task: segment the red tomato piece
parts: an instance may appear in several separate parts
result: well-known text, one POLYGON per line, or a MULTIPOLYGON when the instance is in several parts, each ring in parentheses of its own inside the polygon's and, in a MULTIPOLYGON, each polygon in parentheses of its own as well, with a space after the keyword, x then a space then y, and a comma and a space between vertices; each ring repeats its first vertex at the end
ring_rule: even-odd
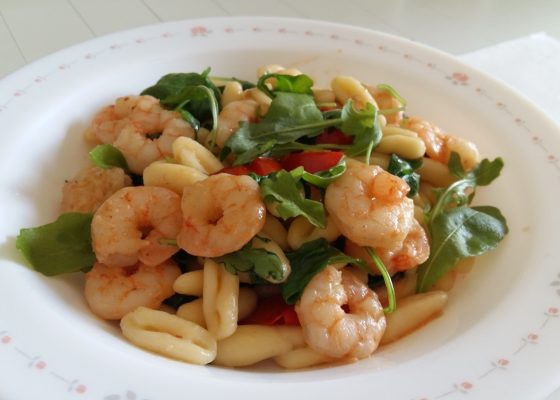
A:
POLYGON ((352 144, 353 138, 344 134, 344 133, 338 130, 334 129, 335 130, 327 130, 320 134, 316 139, 316 144, 339 144, 341 145, 352 144))
POLYGON ((271 158, 259 157, 252 161, 249 165, 249 169, 255 173, 259 175, 264 176, 282 169, 281 164, 276 160, 271 158))
POLYGON ((305 152, 293 153, 285 157, 280 161, 282 166, 288 171, 290 171, 300 166, 303 166, 304 170, 310 173, 314 173, 328 169, 338 164, 345 153, 339 151, 311 151, 305 152))
POLYGON ((260 299, 257 307, 250 316, 241 321, 241 324, 274 325, 299 325, 299 321, 293 305, 286 304, 281 296, 274 296, 266 298, 260 299))

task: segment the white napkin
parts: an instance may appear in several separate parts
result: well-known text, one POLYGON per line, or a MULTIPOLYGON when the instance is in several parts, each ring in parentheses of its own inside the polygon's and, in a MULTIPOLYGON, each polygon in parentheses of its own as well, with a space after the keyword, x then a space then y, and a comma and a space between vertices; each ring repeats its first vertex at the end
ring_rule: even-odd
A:
POLYGON ((531 35, 465 54, 459 57, 463 61, 500 79, 519 91, 534 102, 560 125, 560 41, 544 33, 536 33, 531 35))

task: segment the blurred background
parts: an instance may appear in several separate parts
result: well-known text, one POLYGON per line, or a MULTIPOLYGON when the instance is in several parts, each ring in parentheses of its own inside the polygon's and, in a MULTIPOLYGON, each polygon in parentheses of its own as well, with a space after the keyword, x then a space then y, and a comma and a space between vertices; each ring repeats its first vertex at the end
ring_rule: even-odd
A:
POLYGON ((0 0, 0 78, 30 62, 55 51, 95 37, 130 28, 167 21, 204 17, 256 15, 307 18, 349 24, 399 35, 437 48, 455 55, 459 55, 539 32, 544 32, 556 39, 560 39, 560 0, 343 0, 142 0, 0 0))

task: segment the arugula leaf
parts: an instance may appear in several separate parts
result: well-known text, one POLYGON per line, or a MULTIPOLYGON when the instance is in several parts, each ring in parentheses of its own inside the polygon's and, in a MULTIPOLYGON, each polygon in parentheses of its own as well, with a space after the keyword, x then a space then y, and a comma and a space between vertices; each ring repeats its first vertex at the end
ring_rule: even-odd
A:
POLYGON ((120 168, 128 172, 129 171, 127 162, 121 151, 109 144, 105 144, 101 145, 98 145, 92 149, 89 153, 89 157, 92 162, 97 166, 103 169, 107 169, 115 167, 120 168))
MULTIPOLYGON (((213 91, 216 98, 220 99, 220 92, 219 90, 210 79, 208 75, 210 71, 209 67, 200 74, 195 72, 185 73, 174 73, 168 74, 159 79, 156 84, 143 90, 140 94, 145 95, 150 95, 159 99, 159 100, 163 100, 180 92, 185 88, 191 86, 205 86, 209 88, 213 91)), ((169 106, 173 107, 177 104, 169 104, 169 106)))
POLYGON ((305 243, 298 249, 292 252, 286 253, 292 269, 291 273, 287 279, 282 285, 282 296, 287 304, 294 304, 300 297, 303 291, 311 279, 330 264, 346 263, 358 265, 367 269, 367 265, 361 260, 350 257, 329 244, 323 237, 318 239, 305 243))
POLYGON ((393 153, 390 158, 388 168, 388 172, 401 178, 410 186, 410 190, 407 196, 411 198, 415 196, 418 191, 420 183, 420 175, 414 171, 419 168, 422 164, 422 160, 405 160, 393 153))
POLYGON ((496 248, 498 244, 508 232, 506 220, 497 208, 488 206, 471 208, 462 206, 448 210, 437 215, 430 225, 431 243, 431 253, 427 261, 419 267, 417 289, 420 292, 428 290, 438 279, 451 269, 460 259, 480 255, 496 248))
POLYGON ((346 170, 346 162, 343 156, 338 164, 326 170, 315 173, 310 173, 304 170, 302 166, 292 170, 290 172, 294 178, 298 179, 302 179, 307 182, 313 185, 318 187, 325 188, 331 183, 340 177, 346 170))
POLYGON ((21 251, 24 256, 36 271, 48 276, 52 276, 87 269, 95 263, 96 258, 91 246, 91 237, 90 228, 93 214, 87 214, 72 212, 61 214, 55 222, 37 227, 21 229, 16 241, 16 248, 21 251))
POLYGON ((384 309, 384 313, 388 314, 394 312, 396 309, 396 296, 395 291, 391 277, 389 272, 380 257, 375 253, 374 249, 370 247, 366 247, 366 250, 382 277, 382 278, 387 290, 388 302, 388 306, 384 309))
POLYGON ((202 122, 212 119, 213 123, 213 129, 216 129, 217 122, 218 106, 221 94, 219 90, 214 84, 208 76, 210 69, 208 68, 200 74, 194 72, 188 73, 174 73, 165 75, 154 85, 141 92, 142 95, 151 95, 159 99, 163 105, 171 109, 178 111, 182 116, 195 130, 199 129, 202 122))
POLYGON ((259 123, 252 123, 242 122, 239 129, 229 137, 220 156, 223 160, 231 151, 237 156, 234 165, 240 165, 248 163, 257 157, 269 152, 277 153, 275 149, 285 151, 289 148, 306 145, 295 142, 302 137, 311 138, 318 135, 327 127, 337 127, 346 134, 354 137, 352 146, 335 146, 346 150, 347 155, 354 156, 365 154, 367 159, 381 138, 381 132, 378 121, 378 111, 373 105, 369 104, 362 110, 355 110, 350 99, 341 110, 329 114, 327 120, 317 107, 312 97, 306 94, 277 92, 265 117, 259 123))
POLYGON ((277 92, 282 92, 306 94, 312 95, 312 90, 313 82, 311 78, 304 74, 293 76, 274 73, 269 73, 260 77, 257 83, 257 88, 263 92, 271 98, 275 97, 277 92), (276 79, 276 83, 274 89, 270 90, 266 83, 267 80, 272 78, 276 79))
POLYGON ((284 280, 284 269, 281 261, 278 255, 263 248, 257 248, 253 247, 251 241, 238 251, 221 256, 213 259, 218 263, 222 263, 229 272, 235 274, 242 272, 253 272, 259 277, 267 281, 276 282, 284 280))
POLYGON ((378 121, 378 110, 372 104, 367 103, 366 107, 361 110, 357 110, 353 107, 353 103, 350 99, 342 108, 340 129, 343 133, 354 137, 352 145, 346 152, 347 155, 352 156, 365 155, 365 159, 369 160, 372 150, 377 146, 380 141, 382 136, 378 121))
POLYGON ((231 151, 237 156, 234 165, 240 165, 248 163, 257 157, 269 151, 277 144, 293 142, 304 136, 312 137, 321 133, 325 125, 321 111, 317 107, 312 96, 304 94, 279 92, 272 101, 268 112, 260 122, 256 123, 242 122, 238 130, 233 133, 226 142, 220 156, 223 160, 231 151))
POLYGON ((472 171, 466 172, 462 166, 459 154, 452 151, 448 165, 450 172, 459 179, 453 183, 446 189, 438 192, 436 203, 429 215, 429 220, 433 220, 437 215, 453 204, 461 206, 461 205, 470 204, 474 196, 474 191, 477 186, 484 186, 488 185, 499 176, 504 165, 502 158, 496 158, 493 162, 486 159, 482 160, 472 171))
POLYGON ((314 200, 306 199, 301 190, 301 182, 289 172, 281 170, 277 172, 269 175, 266 179, 262 179, 259 183, 263 200, 268 203, 274 202, 278 202, 277 210, 281 217, 285 219, 302 215, 308 219, 312 224, 321 228, 326 228, 326 215, 324 207, 322 203, 314 200))
POLYGON ((498 177, 504 165, 502 158, 496 158, 493 162, 485 159, 471 171, 467 172, 463 169, 459 154, 452 152, 448 166, 450 171, 458 179, 447 188, 437 192, 437 197, 435 205, 429 213, 427 223, 431 239, 431 249, 429 259, 418 268, 417 292, 426 290, 457 263, 462 258, 480 255, 495 248, 508 232, 507 221, 498 209, 490 206, 468 207, 474 197, 476 187, 488 185, 498 177))
POLYGON ((213 130, 217 129, 217 124, 219 108, 218 100, 212 90, 206 86, 202 85, 196 86, 187 86, 180 91, 161 100, 162 104, 168 106, 181 113, 184 119, 192 125, 197 131, 200 127, 200 121, 212 120, 213 124, 213 130))

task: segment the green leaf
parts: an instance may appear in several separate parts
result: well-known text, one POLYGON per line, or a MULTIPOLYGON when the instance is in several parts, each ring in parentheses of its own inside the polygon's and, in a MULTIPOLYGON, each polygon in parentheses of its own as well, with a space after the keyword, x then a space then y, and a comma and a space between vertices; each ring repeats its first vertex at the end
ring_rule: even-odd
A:
POLYGON ((343 263, 359 265, 363 268, 367 268, 366 264, 361 260, 348 256, 329 244, 323 237, 303 244, 300 248, 292 252, 286 253, 291 265, 292 271, 288 278, 282 285, 282 296, 287 304, 294 304, 300 297, 303 291, 311 279, 330 264, 334 264, 343 263))
POLYGON ((312 137, 320 134, 326 125, 321 112, 317 107, 312 96, 304 94, 279 92, 271 103, 268 113, 259 123, 241 123, 239 128, 232 134, 226 142, 221 157, 225 158, 231 151, 237 156, 234 165, 240 165, 248 163, 257 157, 269 151, 277 144, 293 142, 304 136, 312 137))
POLYGON ((145 95, 150 95, 159 99, 159 100, 163 100, 169 97, 180 93, 185 87, 202 85, 208 87, 213 91, 216 98, 220 99, 220 92, 216 86, 212 82, 208 76, 210 70, 209 68, 199 74, 194 72, 186 73, 174 73, 168 74, 159 79, 156 84, 143 90, 140 94, 145 95))
POLYGON ((401 178, 410 186, 410 190, 407 196, 411 198, 415 196, 418 191, 420 183, 420 175, 414 171, 421 166, 422 162, 421 160, 417 160, 409 161, 401 158, 393 153, 390 158, 388 168, 388 172, 401 178))
POLYGON ((353 103, 350 99, 344 106, 342 110, 341 117, 342 121, 339 129, 346 134, 354 137, 352 145, 346 152, 347 155, 352 156, 365 155, 365 159, 369 160, 372 151, 378 144, 382 136, 378 121, 378 110, 372 104, 367 103, 365 108, 361 110, 357 110, 353 107, 353 103))
POLYGON ((317 187, 326 188, 329 184, 333 182, 341 176, 346 170, 346 162, 343 156, 338 164, 326 170, 315 173, 310 173, 304 170, 305 169, 301 166, 289 172, 297 179, 302 179, 307 182, 317 187))
POLYGON ((210 69, 208 68, 200 74, 194 72, 188 73, 174 73, 163 76, 156 84, 144 90, 141 94, 146 95, 151 95, 159 99, 163 105, 171 109, 177 110, 188 123, 196 129, 199 129, 201 123, 211 120, 215 130, 217 123, 217 117, 221 93, 208 76, 210 69))
POLYGON ((457 205, 459 206, 471 204, 477 186, 487 186, 499 176, 504 165, 504 161, 500 158, 490 161, 487 159, 482 160, 472 171, 466 172, 462 166, 460 157, 458 153, 452 151, 448 165, 449 170, 458 180, 453 183, 443 191, 438 191, 435 204, 428 216, 430 221, 436 217, 451 206, 457 205))
POLYGON ((382 277, 382 278, 387 290, 388 306, 384 309, 384 313, 387 314, 394 312, 396 309, 396 296, 395 291, 391 277, 389 272, 380 257, 375 253, 374 249, 370 247, 366 247, 366 250, 382 277))
POLYGON ((272 73, 266 74, 260 77, 257 83, 257 88, 272 98, 275 98, 277 92, 295 93, 312 95, 313 80, 308 76, 303 74, 294 76, 272 73), (266 84, 266 81, 271 78, 276 78, 276 83, 274 89, 271 91, 266 84))
POLYGON ((290 173, 284 170, 269 175, 266 179, 262 179, 259 184, 261 191, 261 195, 265 202, 269 203, 274 202, 278 202, 277 211, 284 220, 301 215, 305 217, 314 225, 322 228, 326 228, 326 215, 324 207, 322 203, 314 200, 306 199, 301 189, 301 183, 290 173))
POLYGON ((113 146, 109 144, 103 144, 95 146, 89 153, 89 157, 92 162, 98 167, 103 169, 107 169, 115 167, 128 171, 128 166, 125 158, 122 153, 118 149, 113 146))
POLYGON ((436 281, 452 268, 462 258, 477 256, 496 248, 498 244, 508 232, 506 220, 497 208, 488 206, 482 207, 457 207, 438 214, 430 223, 431 245, 430 258, 418 268, 417 292, 427 291, 436 281))
POLYGON ((240 250, 213 259, 218 263, 222 263, 228 271, 234 274, 242 272, 253 272, 259 277, 267 281, 276 282, 284 280, 284 270, 281 259, 274 253, 262 248, 254 248, 250 242, 240 250))
POLYGON ((91 246, 91 237, 90 228, 93 214, 72 213, 61 214, 55 222, 38 227, 21 229, 16 241, 16 246, 35 270, 49 276, 78 271, 91 267, 95 263, 96 258, 91 246))

